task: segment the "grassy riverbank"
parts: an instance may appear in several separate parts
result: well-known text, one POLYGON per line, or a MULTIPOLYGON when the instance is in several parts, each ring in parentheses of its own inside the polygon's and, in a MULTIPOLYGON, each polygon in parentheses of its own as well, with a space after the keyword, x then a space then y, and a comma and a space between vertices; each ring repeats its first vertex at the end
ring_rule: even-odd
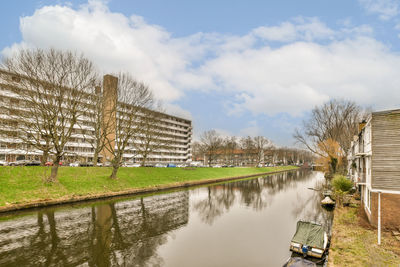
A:
POLYGON ((329 266, 400 266, 400 242, 395 239, 389 232, 382 231, 382 243, 379 247, 377 244, 377 230, 370 226, 365 215, 360 206, 354 207, 335 208, 332 236, 332 240, 329 257, 329 266))
POLYGON ((50 167, 0 167, 0 207, 16 204, 21 204, 33 202, 72 198, 80 196, 96 195, 133 189, 150 188, 158 186, 175 185, 196 181, 249 175, 288 170, 298 168, 293 166, 283 166, 281 167, 257 168, 189 168, 185 169, 181 168, 120 168, 118 175, 118 179, 114 180, 108 179, 111 172, 111 168, 101 167, 81 167, 77 168, 69 167, 61 167, 59 170, 58 182, 51 184, 44 183, 45 178, 50 174, 50 167))

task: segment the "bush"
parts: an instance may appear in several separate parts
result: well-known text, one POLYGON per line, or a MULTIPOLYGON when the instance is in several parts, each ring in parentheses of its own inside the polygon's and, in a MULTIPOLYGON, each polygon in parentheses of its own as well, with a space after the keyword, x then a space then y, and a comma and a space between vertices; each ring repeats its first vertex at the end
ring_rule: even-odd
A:
POLYGON ((353 182, 342 175, 337 175, 333 178, 332 183, 332 185, 336 192, 337 191, 347 192, 351 190, 353 186, 353 182))

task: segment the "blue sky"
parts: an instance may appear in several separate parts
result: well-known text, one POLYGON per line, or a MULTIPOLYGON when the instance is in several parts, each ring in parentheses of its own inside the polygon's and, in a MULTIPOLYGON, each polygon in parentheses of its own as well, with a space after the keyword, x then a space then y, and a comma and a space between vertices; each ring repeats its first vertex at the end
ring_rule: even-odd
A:
POLYGON ((157 97, 164 102, 165 108, 169 113, 192 118, 196 136, 205 130, 216 129, 223 134, 240 136, 249 135, 264 135, 279 145, 293 146, 292 132, 307 116, 312 108, 332 98, 347 98, 377 110, 399 108, 400 98, 400 53, 399 39, 400 33, 400 0, 339 0, 335 1, 321 0, 242 1, 237 0, 221 1, 148 0, 144 1, 20 1, 5 1, 0 12, 0 51, 2 56, 8 56, 22 47, 52 47, 81 51, 94 61, 102 72, 128 71, 151 87, 157 97))

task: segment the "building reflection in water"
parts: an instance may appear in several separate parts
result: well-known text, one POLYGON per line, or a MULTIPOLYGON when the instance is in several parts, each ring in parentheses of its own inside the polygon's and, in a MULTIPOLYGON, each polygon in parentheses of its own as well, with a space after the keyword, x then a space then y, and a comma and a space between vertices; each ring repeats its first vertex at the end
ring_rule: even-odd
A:
POLYGON ((182 191, 163 195, 159 195, 127 201, 107 203, 90 207, 58 211, 52 210, 46 210, 42 212, 38 212, 36 216, 27 216, 9 221, 0 222, 0 266, 138 266, 162 266, 162 258, 157 255, 157 248, 166 242, 166 233, 188 223, 188 209, 189 191, 182 191))

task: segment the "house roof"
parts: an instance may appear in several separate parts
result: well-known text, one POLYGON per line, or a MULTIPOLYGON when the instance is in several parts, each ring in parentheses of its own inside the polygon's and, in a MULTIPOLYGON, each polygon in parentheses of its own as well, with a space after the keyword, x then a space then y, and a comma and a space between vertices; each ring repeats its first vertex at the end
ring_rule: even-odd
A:
POLYGON ((400 109, 390 109, 392 110, 387 110, 372 112, 373 115, 379 115, 394 114, 400 114, 400 109))

